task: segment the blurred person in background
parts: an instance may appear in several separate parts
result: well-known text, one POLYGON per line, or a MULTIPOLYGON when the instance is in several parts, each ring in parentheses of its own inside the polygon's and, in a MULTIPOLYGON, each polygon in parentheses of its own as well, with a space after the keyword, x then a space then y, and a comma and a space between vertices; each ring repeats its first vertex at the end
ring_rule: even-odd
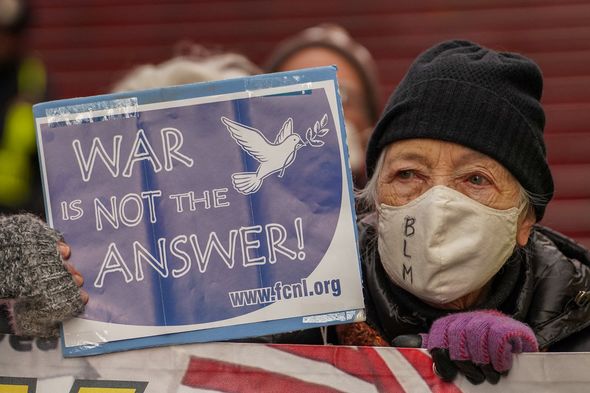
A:
POLYGON ((46 99, 46 74, 43 64, 38 58, 29 55, 25 52, 24 35, 31 16, 30 8, 28 2, 23 0, 0 0, 0 213, 8 213, 27 211, 40 215, 44 213, 41 183, 37 158, 35 136, 35 126, 32 111, 32 104, 46 99))
POLYGON ((179 54, 159 64, 146 64, 135 67, 114 84, 111 92, 120 92, 165 87, 170 86, 235 78, 248 76, 260 73, 259 68, 242 55, 235 53, 217 53, 211 52, 201 46, 181 41, 176 50, 179 54))
POLYGON ((265 67, 265 72, 275 72, 292 70, 311 67, 334 65, 338 67, 337 75, 344 113, 350 163, 353 175, 354 185, 359 188, 365 185, 366 180, 364 163, 366 146, 370 133, 378 118, 380 111, 380 104, 377 69, 374 60, 366 48, 351 38, 347 31, 338 25, 330 24, 322 24, 305 30, 279 44, 268 60, 265 67))

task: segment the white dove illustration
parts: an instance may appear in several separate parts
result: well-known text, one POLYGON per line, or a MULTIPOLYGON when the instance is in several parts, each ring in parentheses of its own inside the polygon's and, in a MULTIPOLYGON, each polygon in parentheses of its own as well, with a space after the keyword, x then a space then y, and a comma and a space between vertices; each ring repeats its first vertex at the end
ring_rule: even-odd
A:
POLYGON ((261 163, 255 172, 242 172, 232 174, 232 182, 235 189, 239 192, 245 195, 256 192, 261 186, 264 179, 275 172, 281 171, 279 178, 283 175, 285 168, 292 164, 295 158, 297 150, 305 145, 301 138, 298 134, 293 132, 293 122, 292 118, 288 118, 284 123, 281 129, 276 136, 274 143, 269 142, 259 130, 234 121, 222 116, 221 121, 225 124, 232 137, 241 147, 245 151, 255 159, 261 163))

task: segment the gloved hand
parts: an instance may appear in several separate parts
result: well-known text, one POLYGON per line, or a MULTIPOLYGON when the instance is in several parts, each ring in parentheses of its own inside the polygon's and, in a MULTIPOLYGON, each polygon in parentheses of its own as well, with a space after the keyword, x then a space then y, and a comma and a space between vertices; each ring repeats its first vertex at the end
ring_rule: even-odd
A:
MULTIPOLYGON (((505 375, 512 366, 512 356, 516 353, 538 351, 538 345, 534 333, 528 326, 497 311, 486 310, 453 314, 436 320, 432 325, 428 334, 422 334, 421 346, 428 349, 432 356, 436 371, 443 380, 452 381, 460 370, 472 384, 478 384, 487 380, 493 384, 497 383, 501 375, 505 375)), ((410 336, 396 338, 393 343, 396 346, 404 346, 404 343, 411 342, 410 336)))
POLYGON ((8 300, 11 321, 16 334, 46 337, 58 336, 58 323, 81 313, 89 296, 77 287, 82 284, 82 277, 72 268, 63 262, 69 255, 69 248, 64 244, 59 244, 60 235, 32 214, 0 217, 0 299, 8 300))

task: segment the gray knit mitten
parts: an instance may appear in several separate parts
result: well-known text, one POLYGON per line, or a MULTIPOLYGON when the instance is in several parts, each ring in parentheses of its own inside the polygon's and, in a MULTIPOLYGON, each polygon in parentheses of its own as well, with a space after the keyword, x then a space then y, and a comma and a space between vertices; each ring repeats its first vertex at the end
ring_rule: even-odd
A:
POLYGON ((16 334, 45 337, 53 337, 59 334, 58 323, 82 312, 84 307, 79 289, 64 265, 57 246, 60 235, 37 217, 30 214, 8 216, 0 216, 0 299, 10 299, 12 323, 16 334))

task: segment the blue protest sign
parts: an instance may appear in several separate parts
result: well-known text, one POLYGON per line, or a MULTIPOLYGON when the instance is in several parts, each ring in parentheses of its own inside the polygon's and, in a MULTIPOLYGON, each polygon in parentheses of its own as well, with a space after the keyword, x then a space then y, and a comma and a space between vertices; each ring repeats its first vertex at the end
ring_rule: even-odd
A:
POLYGON ((90 300, 83 315, 63 325, 64 355, 77 356, 156 345, 240 338, 363 319, 363 305, 353 203, 344 132, 334 67, 320 68, 207 83, 43 103, 34 106, 48 222, 61 232, 72 249, 71 261, 82 273, 90 300))

